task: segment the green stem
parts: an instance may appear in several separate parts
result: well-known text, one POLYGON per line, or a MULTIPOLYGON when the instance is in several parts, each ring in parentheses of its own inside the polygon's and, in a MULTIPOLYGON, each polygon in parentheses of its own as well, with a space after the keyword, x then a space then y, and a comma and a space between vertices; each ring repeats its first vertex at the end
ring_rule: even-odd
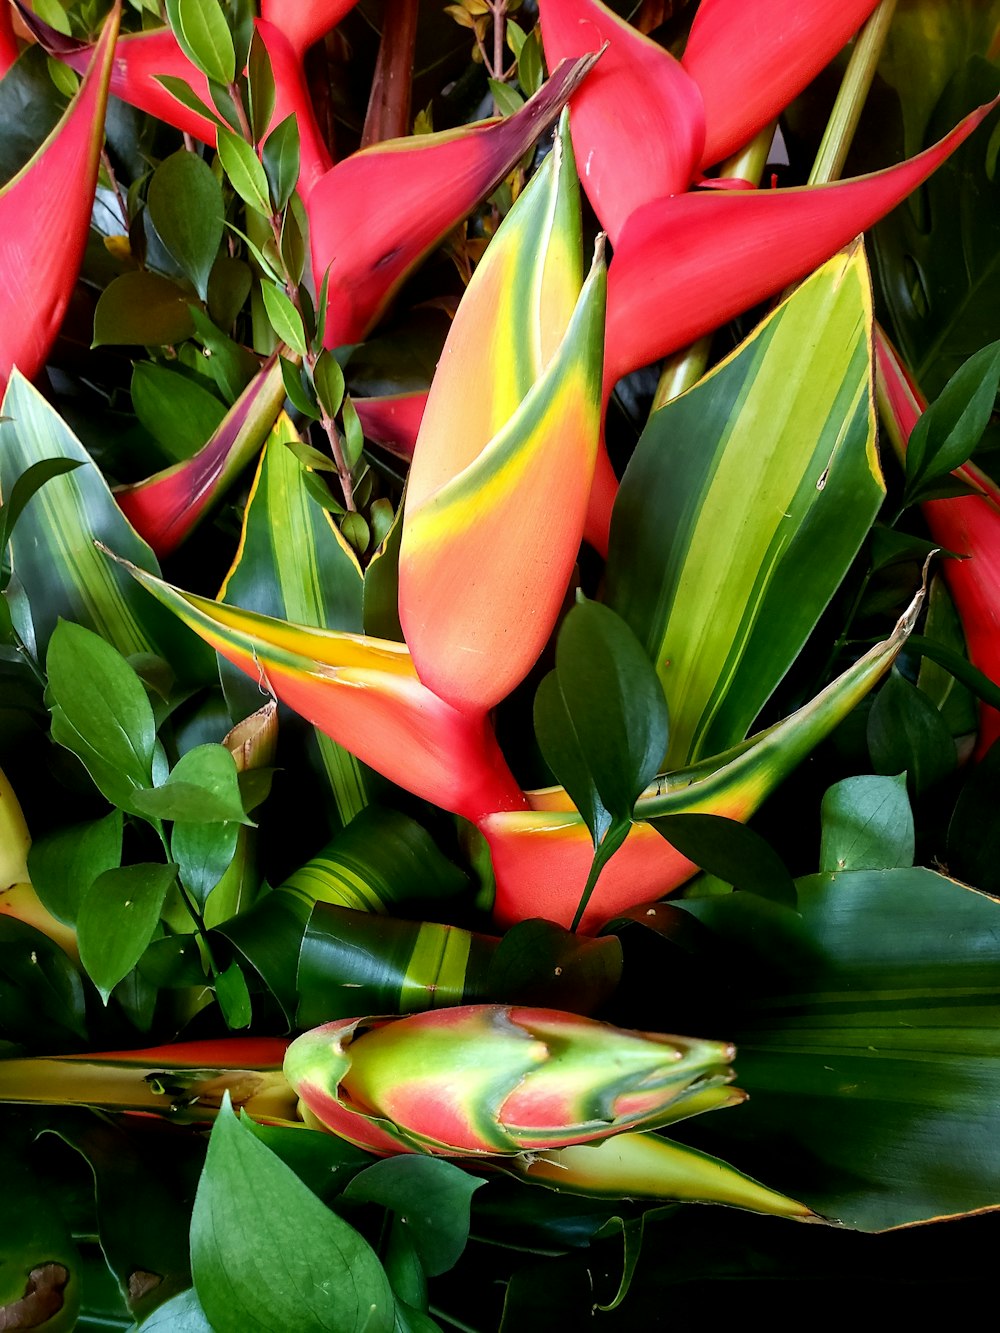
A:
POLYGON ((857 39, 808 180, 809 185, 825 184, 837 180, 841 173, 878 65, 896 6, 896 0, 881 0, 880 4, 868 20, 857 39))
MULTIPOLYGON (((705 374, 711 355, 712 335, 706 335, 688 347, 665 360, 653 399, 651 414, 693 386, 705 374)), ((727 159, 720 168, 719 177, 724 179, 747 180, 754 184, 758 183, 766 165, 777 122, 773 122, 758 133, 740 152, 727 159)))

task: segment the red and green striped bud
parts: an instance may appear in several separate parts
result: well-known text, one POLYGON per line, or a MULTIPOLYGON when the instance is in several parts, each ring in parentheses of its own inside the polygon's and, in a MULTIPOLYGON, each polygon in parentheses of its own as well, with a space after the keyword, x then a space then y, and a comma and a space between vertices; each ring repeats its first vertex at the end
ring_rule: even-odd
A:
POLYGON ((734 1050, 728 1043, 623 1030, 601 1022, 546 1009, 504 1006, 467 1006, 397 1018, 361 1018, 330 1023, 300 1036, 288 1049, 284 1075, 299 1095, 307 1120, 376 1153, 422 1152, 448 1156, 503 1155, 591 1141, 639 1127, 650 1127, 675 1118, 678 1100, 731 1081, 734 1050))

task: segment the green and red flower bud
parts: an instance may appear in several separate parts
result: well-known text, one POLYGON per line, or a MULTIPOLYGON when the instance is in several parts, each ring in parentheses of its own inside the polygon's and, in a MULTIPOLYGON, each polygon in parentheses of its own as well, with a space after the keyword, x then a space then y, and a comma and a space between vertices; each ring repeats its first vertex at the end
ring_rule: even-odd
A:
POLYGON ((676 1118, 677 1102, 686 1097, 731 1081, 734 1050, 728 1043, 623 1030, 594 1020, 545 1009, 503 1006, 469 1006, 396 1018, 363 1018, 330 1023, 305 1034, 290 1045, 285 1061, 285 1076, 299 1095, 308 1119, 376 1154, 419 1152, 448 1156, 504 1155, 591 1141, 676 1118))

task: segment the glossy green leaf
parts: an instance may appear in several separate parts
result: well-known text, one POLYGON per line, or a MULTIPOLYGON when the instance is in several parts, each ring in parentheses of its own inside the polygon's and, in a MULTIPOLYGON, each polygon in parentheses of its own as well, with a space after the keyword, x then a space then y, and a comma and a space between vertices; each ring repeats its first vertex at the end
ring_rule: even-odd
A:
POLYGON ((32 927, 14 918, 0 915, 0 1038, 38 1050, 57 1050, 86 1037, 86 1002, 79 969, 58 945, 32 927))
POLYGON ((279 339, 300 356, 304 356, 307 350, 304 330, 301 316, 284 290, 265 281, 262 285, 261 289, 265 310, 273 328, 279 339))
POLYGON ((224 970, 215 975, 214 984, 217 999, 228 1028, 238 1030, 249 1026, 252 1019, 252 1002, 246 979, 238 962, 234 961, 224 970))
POLYGON ((594 938, 573 934, 552 922, 536 918, 519 922, 504 934, 490 961, 485 983, 486 997, 491 1001, 532 1005, 588 1015, 597 1012, 613 995, 622 977, 622 952, 617 938, 612 936, 594 938))
POLYGON ((344 1190, 343 1199, 380 1204, 393 1211, 402 1219, 428 1276, 436 1276, 450 1270, 461 1256, 468 1239, 472 1194, 487 1182, 474 1178, 454 1164, 440 1159, 415 1155, 403 1155, 375 1163, 354 1177, 344 1190))
POLYGON ((822 831, 819 867, 821 871, 835 872, 912 866, 914 851, 914 821, 906 790, 905 776, 861 775, 844 779, 827 789, 821 805, 822 831))
POLYGON ((276 1327, 334 1333, 392 1333, 394 1301, 386 1276, 373 1251, 357 1232, 323 1205, 293 1172, 224 1106, 215 1123, 195 1203, 191 1231, 191 1253, 195 1290, 216 1333, 270 1333, 276 1327))
POLYGON ((296 977, 299 954, 311 907, 295 894, 270 891, 249 908, 219 923, 215 928, 238 952, 241 957, 261 978, 279 1003, 290 1028, 294 1022, 299 998, 296 983, 296 977))
POLYGON ((205 348, 210 372, 226 402, 233 405, 243 391, 261 370, 260 362, 248 349, 237 343, 213 324, 211 320, 199 309, 192 305, 190 311, 196 338, 205 348))
POLYGON ((20 57, 7 71, 0 82, 0 121, 4 126, 4 133, 0 142, 0 181, 10 180, 27 163, 58 122, 63 108, 48 72, 45 55, 36 44, 21 53, 20 57))
POLYGON ((217 257, 209 278, 208 289, 208 308, 210 317, 219 328, 231 330, 251 291, 252 275, 249 265, 243 260, 233 258, 224 253, 217 257))
POLYGON ((208 441, 226 415, 226 408, 217 396, 190 376, 149 361, 140 361, 134 367, 131 384, 131 396, 136 414, 142 424, 162 447, 170 462, 181 461, 190 457, 208 441))
POLYGON ((144 270, 125 273, 114 279, 101 295, 95 312, 93 347, 111 344, 152 346, 173 345, 191 337, 194 331, 189 305, 190 295, 168 278, 144 270))
POLYGON ((12 376, 0 412, 10 419, 0 423, 0 495, 9 496, 16 481, 34 462, 54 458, 73 460, 87 465, 47 481, 23 512, 10 542, 14 569, 30 603, 39 654, 43 654, 59 616, 92 628, 126 655, 148 651, 174 662, 187 678, 197 677, 211 659, 188 633, 180 633, 173 617, 161 614, 135 586, 133 580, 95 548, 98 540, 150 572, 159 570, 151 551, 128 524, 91 459, 65 423, 39 393, 16 372, 12 376))
POLYGON ((874 700, 868 721, 868 741, 873 763, 878 772, 889 775, 905 772, 910 789, 917 795, 922 794, 955 768, 957 758, 954 741, 940 714, 928 698, 894 669, 874 700))
POLYGON ((920 416, 909 437, 904 462, 907 480, 907 495, 913 497, 927 488, 928 484, 946 475, 967 461, 978 444, 992 415, 1000 378, 1000 342, 994 342, 971 356, 953 376, 937 398, 920 416))
POLYGON ((657 669, 670 710, 670 745, 665 767, 676 768, 742 741, 763 705, 795 659, 861 545, 885 494, 875 448, 870 359, 871 304, 863 253, 857 248, 830 261, 802 286, 705 380, 652 416, 627 470, 613 515, 608 572, 608 602, 632 626, 657 669))
POLYGON ((276 209, 280 211, 287 205, 297 183, 300 169, 300 146, 298 125, 294 114, 286 117, 269 134, 262 148, 262 161, 276 209))
POLYGON ((339 411, 343 402, 345 389, 344 374, 339 364, 330 352, 324 351, 317 359, 313 372, 316 393, 328 416, 334 418, 339 411))
POLYGON ((813 875, 798 882, 798 914, 746 894, 681 904, 711 930, 714 940, 700 961, 714 975, 725 968, 736 1001, 714 1015, 738 1046, 737 1075, 750 1100, 725 1114, 686 1121, 683 1137, 807 1204, 826 1218, 871 1231, 996 1206, 1000 1195, 1000 1141, 996 1117, 1000 1094, 1000 1003, 995 944, 1000 904, 924 868, 813 875))
POLYGON ((613 822, 629 822, 637 796, 654 777, 667 742, 667 711, 657 679, 637 639, 614 613, 598 603, 582 601, 573 607, 563 624, 557 641, 555 670, 541 685, 535 703, 535 728, 542 753, 584 817, 598 847, 613 822))
POLYGON ((171 835, 171 855, 178 865, 181 880, 199 906, 203 908, 211 890, 215 888, 230 865, 236 850, 240 823, 233 820, 228 822, 176 822, 171 835))
POLYGON ((149 185, 147 200, 149 215, 160 239, 192 283, 202 301, 207 300, 209 279, 223 235, 224 207, 220 185, 207 163, 195 153, 181 149, 164 160, 154 172, 149 185))
POLYGON ((771 846, 757 833, 737 821, 706 813, 687 813, 659 817, 650 821, 653 827, 684 856, 705 871, 737 889, 756 894, 772 901, 794 906, 796 898, 794 883, 784 863, 771 846))
POLYGON ((182 755, 164 782, 151 789, 135 796, 135 805, 139 812, 155 818, 203 823, 253 823, 244 812, 235 762, 229 750, 221 744, 206 744, 193 748, 182 755))
POLYGON ((224 170, 237 194, 251 207, 265 217, 270 217, 271 211, 267 179, 261 162, 251 146, 230 130, 220 128, 218 135, 218 153, 224 170))
MULTIPOLYGON (((243 535, 236 559, 222 588, 221 599, 228 604, 312 626, 357 632, 361 630, 362 576, 355 558, 328 514, 315 503, 306 489, 303 470, 287 446, 299 439, 287 416, 281 418, 267 441, 245 511, 243 535)), ((370 776, 354 757, 321 733, 316 733, 321 769, 344 824, 367 805, 370 776)), ((235 716, 247 713, 258 707, 260 696, 255 684, 238 672, 223 669, 224 687, 235 716)))
POLYGON ((160 84, 185 107, 215 124, 219 124, 219 117, 215 111, 204 102, 194 91, 189 82, 177 76, 163 74, 153 76, 155 81, 160 84))
POLYGON ((157 926, 166 895, 176 879, 176 868, 171 865, 141 863, 104 871, 83 894, 77 921, 77 929, 82 962, 106 1003, 113 989, 139 961, 157 926))
POLYGON ((137 1333, 214 1333, 213 1327, 209 1322, 202 1309, 195 1292, 192 1287, 173 1297, 158 1308, 138 1326, 137 1333))
POLYGON ((116 809, 101 820, 62 827, 33 842, 28 854, 28 867, 32 882, 42 902, 53 915, 67 924, 75 924, 82 895, 100 874, 119 865, 121 861, 123 824, 121 811, 116 809))
POLYGON ((54 740, 77 754, 108 801, 130 810, 138 792, 151 787, 155 730, 152 707, 137 675, 112 646, 88 629, 69 622, 60 622, 51 638, 46 661, 54 740))
POLYGON ((44 459, 31 465, 14 483, 8 499, 0 508, 0 561, 4 558, 5 550, 18 518, 31 499, 45 483, 55 477, 71 471, 82 465, 82 461, 66 458, 44 459))
POLYGON ((235 80, 236 60, 233 40, 218 0, 167 0, 167 15, 179 44, 195 65, 211 80, 226 85, 235 80))

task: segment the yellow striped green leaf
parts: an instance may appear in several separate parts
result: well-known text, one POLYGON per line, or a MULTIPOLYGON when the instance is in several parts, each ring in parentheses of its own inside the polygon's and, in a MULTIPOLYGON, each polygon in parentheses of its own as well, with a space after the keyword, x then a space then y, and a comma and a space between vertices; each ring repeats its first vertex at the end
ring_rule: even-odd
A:
POLYGON ((804 284, 704 381, 653 415, 625 475, 612 523, 608 576, 608 603, 631 624, 657 667, 670 708, 670 741, 665 767, 676 768, 725 750, 743 737, 801 649, 854 558, 880 507, 885 490, 876 453, 870 346, 873 317, 864 253, 857 247, 834 258, 804 284))

